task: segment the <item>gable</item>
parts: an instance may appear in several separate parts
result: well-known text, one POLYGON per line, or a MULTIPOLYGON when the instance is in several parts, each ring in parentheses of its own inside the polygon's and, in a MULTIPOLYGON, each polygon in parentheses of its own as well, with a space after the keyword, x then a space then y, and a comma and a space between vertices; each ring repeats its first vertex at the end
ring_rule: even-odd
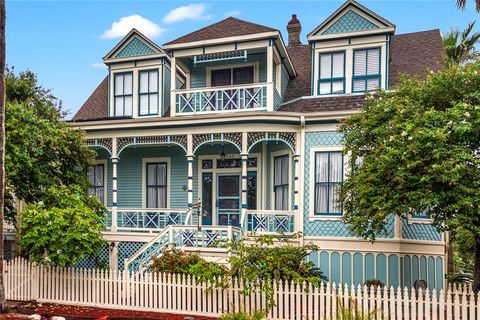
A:
POLYGON ((119 51, 115 56, 115 58, 123 58, 136 56, 140 56, 149 55, 158 53, 142 41, 136 37, 133 37, 127 44, 124 48, 119 51))
POLYGON ((349 10, 322 33, 323 34, 329 34, 346 33, 358 31, 362 31, 376 29, 380 28, 375 24, 360 15, 352 10, 349 10))

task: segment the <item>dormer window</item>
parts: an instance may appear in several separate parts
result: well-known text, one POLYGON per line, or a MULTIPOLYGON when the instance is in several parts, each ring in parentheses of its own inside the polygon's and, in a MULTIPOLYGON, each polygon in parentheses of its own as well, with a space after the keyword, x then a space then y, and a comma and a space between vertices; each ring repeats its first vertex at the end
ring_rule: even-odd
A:
POLYGON ((139 116, 158 115, 158 105, 159 99, 158 90, 159 92, 158 77, 159 77, 158 70, 149 70, 145 71, 139 71, 139 116))
POLYGON ((127 73, 116 73, 114 76, 114 112, 115 116, 133 116, 133 75, 132 71, 127 73))
POLYGON ((381 86, 381 73, 380 69, 381 57, 381 52, 380 48, 370 48, 368 49, 364 49, 354 50, 353 55, 354 55, 353 72, 353 92, 362 92, 375 90, 381 86))
POLYGON ((319 73, 318 94, 322 95, 327 94, 332 94, 345 93, 345 53, 343 50, 342 52, 324 53, 320 53, 319 56, 320 67, 319 73))

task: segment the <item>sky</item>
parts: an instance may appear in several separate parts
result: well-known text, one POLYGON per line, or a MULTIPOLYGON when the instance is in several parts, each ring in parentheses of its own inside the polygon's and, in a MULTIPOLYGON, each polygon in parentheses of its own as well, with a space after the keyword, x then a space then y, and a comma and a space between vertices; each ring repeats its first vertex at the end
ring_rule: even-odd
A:
MULTIPOLYGON (((341 5, 343 1, 330 0, 264 1, 245 0, 241 1, 227 0, 199 1, 101 1, 59 0, 41 1, 7 0, 7 64, 14 67, 16 72, 28 69, 36 73, 41 84, 52 91, 62 101, 70 119, 107 74, 107 69, 103 64, 102 59, 121 39, 132 27, 136 27, 156 43, 161 45, 180 36, 225 18, 231 16, 276 28, 281 31, 285 41, 287 36, 286 25, 292 13, 296 13, 302 25, 302 42, 306 44, 306 35, 341 5)), ((454 28, 463 29, 468 23, 480 17, 474 10, 473 0, 467 0, 468 5, 465 11, 458 11, 455 6, 456 0, 401 1, 395 0, 359 0, 359 2, 396 25, 396 34, 439 28, 443 34, 454 28)), ((475 29, 480 32, 480 20, 475 29)))

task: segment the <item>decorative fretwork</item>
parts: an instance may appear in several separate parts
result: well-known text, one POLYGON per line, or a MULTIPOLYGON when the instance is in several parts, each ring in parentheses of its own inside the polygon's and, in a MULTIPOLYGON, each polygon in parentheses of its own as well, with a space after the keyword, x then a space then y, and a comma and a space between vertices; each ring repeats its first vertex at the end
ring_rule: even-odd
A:
POLYGON ((276 142, 281 141, 288 145, 295 155, 296 136, 297 134, 293 132, 249 132, 247 140, 248 140, 248 151, 250 151, 258 142, 262 141, 266 142, 270 141, 274 141, 276 142))
POLYGON ((129 137, 119 138, 117 143, 118 151, 118 155, 126 148, 130 146, 143 145, 159 145, 157 144, 171 145, 172 144, 180 146, 187 153, 187 135, 160 135, 158 136, 134 137, 129 137))
POLYGON ((210 62, 217 61, 222 61, 236 59, 247 59, 247 50, 238 50, 236 51, 225 52, 219 53, 215 53, 199 55, 194 56, 194 64, 210 62))
POLYGON ((247 213, 248 220, 247 221, 247 227, 248 231, 260 233, 292 233, 296 230, 294 224, 295 212, 293 211, 269 211, 253 210, 249 210, 247 213))
POLYGON ((193 135, 193 153, 195 153, 200 146, 206 143, 213 143, 218 142, 222 143, 227 142, 232 143, 241 153, 242 147, 242 133, 216 133, 214 134, 199 134, 193 135))
POLYGON ((85 143, 88 147, 101 148, 105 149, 111 156, 112 154, 112 139, 110 138, 102 138, 100 139, 89 139, 85 140, 85 143))

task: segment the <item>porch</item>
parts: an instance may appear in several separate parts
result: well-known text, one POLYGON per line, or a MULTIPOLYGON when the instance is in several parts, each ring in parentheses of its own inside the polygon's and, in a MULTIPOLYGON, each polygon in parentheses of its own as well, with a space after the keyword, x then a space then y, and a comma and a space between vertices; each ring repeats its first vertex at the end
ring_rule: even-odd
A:
MULTIPOLYGON (((231 227, 243 234, 270 234, 275 233, 290 234, 299 231, 298 194, 298 184, 299 156, 296 152, 296 132, 246 132, 242 133, 197 134, 119 138, 87 140, 88 144, 97 149, 98 158, 91 179, 93 186, 91 193, 97 196, 109 209, 108 219, 105 223, 105 230, 110 233, 128 233, 157 234, 172 226, 176 230, 194 228, 212 232, 219 227, 231 227)), ((207 235, 193 235, 194 242, 207 235)))

